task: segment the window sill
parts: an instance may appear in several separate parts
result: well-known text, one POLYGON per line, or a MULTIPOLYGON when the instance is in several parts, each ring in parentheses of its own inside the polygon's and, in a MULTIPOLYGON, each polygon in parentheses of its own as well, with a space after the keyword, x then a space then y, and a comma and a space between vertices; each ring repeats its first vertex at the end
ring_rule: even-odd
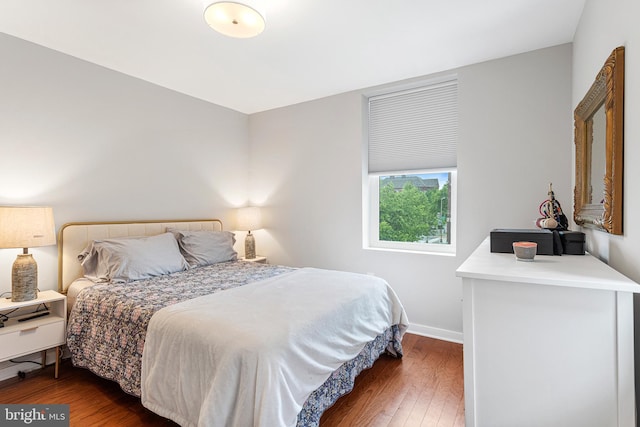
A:
POLYGON ((378 247, 363 247, 363 249, 373 251, 390 252, 403 253, 418 254, 425 255, 448 256, 452 257, 456 256, 456 251, 451 252, 447 251, 421 250, 409 249, 390 248, 378 247))

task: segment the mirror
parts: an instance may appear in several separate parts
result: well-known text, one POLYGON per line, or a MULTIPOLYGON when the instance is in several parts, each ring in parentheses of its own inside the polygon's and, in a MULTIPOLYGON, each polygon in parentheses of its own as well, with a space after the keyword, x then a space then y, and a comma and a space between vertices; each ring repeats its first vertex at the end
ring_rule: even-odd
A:
POLYGON ((618 47, 610 55, 583 100, 579 103, 574 112, 576 160, 576 182, 574 192, 574 221, 579 225, 594 228, 618 235, 622 234, 623 172, 623 128, 624 86, 624 47, 618 47))
POLYGON ((592 141, 590 145, 591 149, 591 171, 590 176, 591 194, 588 203, 604 204, 604 182, 606 170, 606 115, 603 103, 592 116, 592 141))

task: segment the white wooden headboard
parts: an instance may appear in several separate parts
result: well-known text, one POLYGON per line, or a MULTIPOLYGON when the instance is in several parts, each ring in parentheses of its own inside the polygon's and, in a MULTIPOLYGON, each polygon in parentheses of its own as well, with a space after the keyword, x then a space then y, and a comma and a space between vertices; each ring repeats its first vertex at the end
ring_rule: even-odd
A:
POLYGON ((139 221, 91 222, 80 222, 68 223, 62 226, 58 234, 58 291, 65 293, 72 282, 83 275, 82 269, 77 257, 81 252, 92 240, 109 238, 158 235, 166 232, 167 228, 173 228, 194 231, 201 230, 222 231, 223 227, 222 222, 217 219, 204 219, 202 220, 161 220, 139 221))

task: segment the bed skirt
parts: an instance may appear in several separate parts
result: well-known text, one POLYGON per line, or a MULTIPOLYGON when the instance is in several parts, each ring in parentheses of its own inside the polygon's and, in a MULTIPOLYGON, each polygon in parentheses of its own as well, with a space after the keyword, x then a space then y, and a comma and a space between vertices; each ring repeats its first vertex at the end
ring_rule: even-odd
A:
POLYGON ((402 357, 401 335, 398 325, 394 325, 366 345, 357 357, 345 363, 330 376, 321 387, 314 391, 305 402, 298 416, 297 427, 318 427, 322 414, 336 402, 342 396, 352 391, 357 376, 364 370, 372 367, 375 361, 385 352, 398 358, 402 357))

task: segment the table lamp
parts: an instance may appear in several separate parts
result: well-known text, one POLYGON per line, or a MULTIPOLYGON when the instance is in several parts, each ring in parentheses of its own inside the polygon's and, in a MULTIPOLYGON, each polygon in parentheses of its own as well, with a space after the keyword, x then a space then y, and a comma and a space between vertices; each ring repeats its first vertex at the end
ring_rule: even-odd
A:
POLYGON ((23 248, 23 253, 18 255, 13 265, 12 272, 12 301, 28 301, 37 298, 37 265, 32 255, 28 253, 28 247, 35 247, 56 245, 55 227, 52 208, 44 207, 0 206, 0 248, 23 248))
POLYGON ((245 259, 256 259, 255 242, 254 236, 250 231, 262 228, 261 221, 261 213, 259 207, 245 207, 237 209, 236 225, 237 223, 237 230, 242 231, 248 231, 245 241, 245 259))

